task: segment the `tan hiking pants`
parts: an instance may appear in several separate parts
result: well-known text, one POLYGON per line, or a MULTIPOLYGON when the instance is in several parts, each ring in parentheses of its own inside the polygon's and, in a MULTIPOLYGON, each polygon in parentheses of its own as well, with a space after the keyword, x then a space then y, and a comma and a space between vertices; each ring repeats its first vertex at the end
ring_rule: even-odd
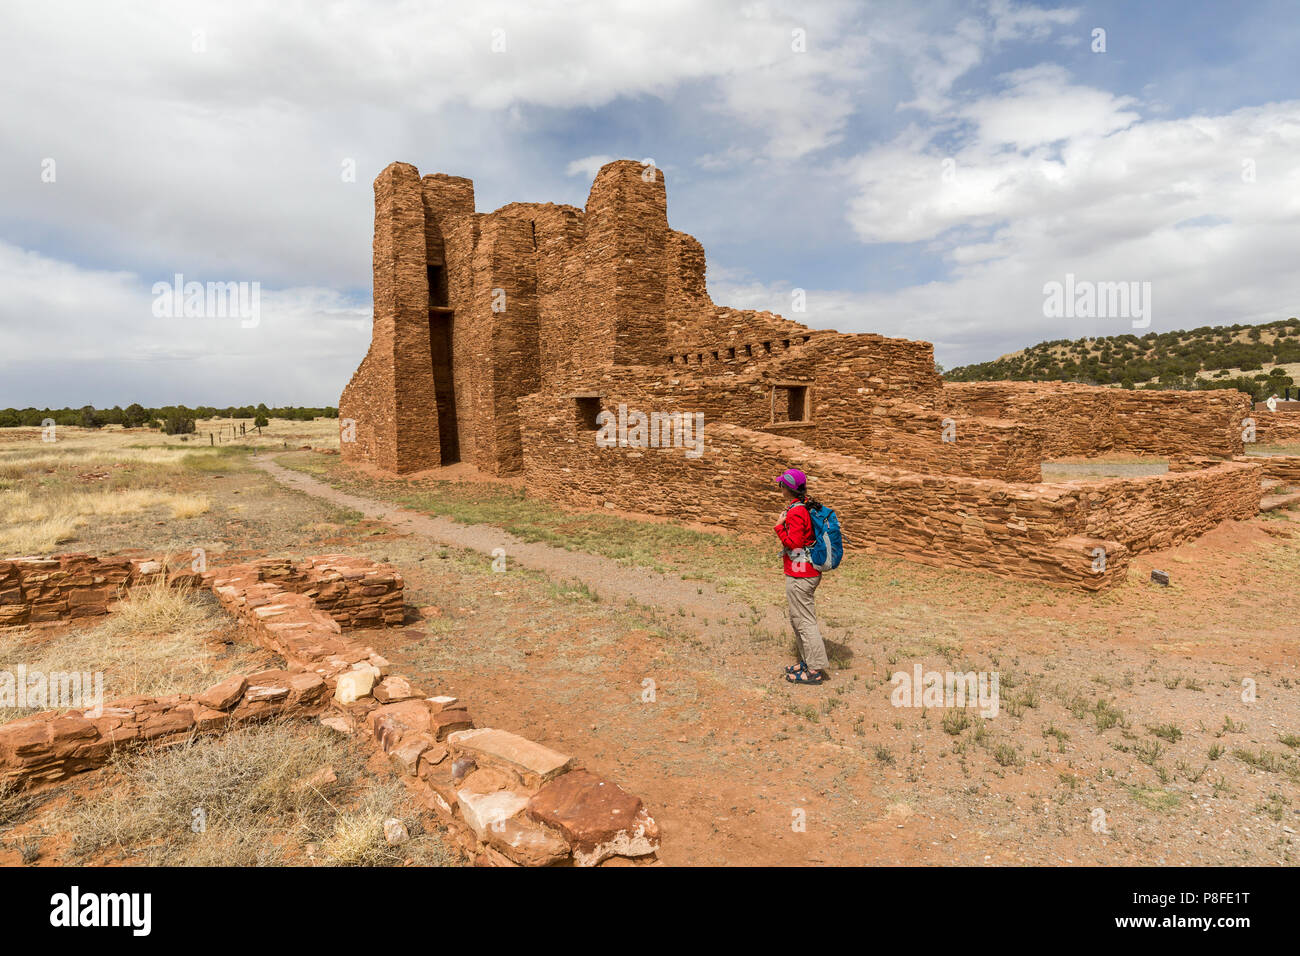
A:
POLYGON ((814 594, 823 576, 802 578, 786 576, 786 588, 790 619, 799 647, 800 656, 810 670, 817 671, 828 669, 829 663, 816 616, 814 594))

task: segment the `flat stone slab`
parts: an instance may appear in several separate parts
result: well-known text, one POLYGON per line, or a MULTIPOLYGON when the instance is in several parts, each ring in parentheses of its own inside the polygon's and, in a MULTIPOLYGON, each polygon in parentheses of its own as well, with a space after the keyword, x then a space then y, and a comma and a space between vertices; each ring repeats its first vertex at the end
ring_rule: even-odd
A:
POLYGON ((384 705, 371 712, 367 718, 373 735, 387 753, 403 739, 412 734, 426 734, 430 732, 430 714, 422 700, 411 700, 384 705))
POLYGON ((566 839, 554 831, 519 813, 501 823, 488 827, 484 842, 496 849, 513 862, 522 866, 547 866, 566 860, 571 854, 571 848, 566 839))
POLYGON ((196 697, 197 701, 206 706, 221 711, 228 710, 236 704, 242 697, 247 687, 245 679, 241 675, 236 675, 211 687, 196 697))
POLYGON ((462 789, 457 792, 456 797, 464 819, 480 840, 485 840, 490 828, 503 829, 506 821, 520 813, 529 803, 529 794, 508 790, 500 790, 488 793, 477 793, 462 789))
POLYGON ((454 732, 448 735, 447 740, 453 754, 470 756, 479 766, 494 766, 513 772, 526 787, 536 787, 568 771, 573 766, 573 758, 509 732, 490 728, 478 728, 454 732))
POLYGON ((583 770, 575 770, 547 783, 529 801, 527 816, 560 832, 573 846, 574 861, 579 865, 592 866, 611 856, 643 856, 656 851, 659 844, 659 827, 645 810, 641 799, 613 783, 599 778, 583 770))
POLYGON ((1300 502, 1300 491, 1295 492, 1266 495, 1261 498, 1259 507, 1261 512, 1266 512, 1285 508, 1300 502))

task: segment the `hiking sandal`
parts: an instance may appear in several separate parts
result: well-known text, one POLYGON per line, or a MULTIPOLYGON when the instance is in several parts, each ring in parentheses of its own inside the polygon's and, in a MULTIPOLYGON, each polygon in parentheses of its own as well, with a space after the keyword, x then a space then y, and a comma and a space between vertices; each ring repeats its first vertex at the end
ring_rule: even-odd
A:
POLYGON ((807 671, 807 665, 805 661, 800 660, 797 665, 790 665, 785 668, 785 672, 787 675, 799 673, 807 671))
POLYGON ((811 671, 806 669, 804 670, 786 674, 786 681, 797 684, 819 684, 823 683, 828 679, 824 671, 811 671))

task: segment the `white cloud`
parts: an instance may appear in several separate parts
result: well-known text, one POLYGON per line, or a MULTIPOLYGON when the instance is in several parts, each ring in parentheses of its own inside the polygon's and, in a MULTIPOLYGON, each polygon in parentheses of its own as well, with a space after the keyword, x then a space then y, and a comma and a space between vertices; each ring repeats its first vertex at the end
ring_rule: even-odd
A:
POLYGON ((1070 26, 1078 20, 1080 12, 1077 8, 1065 8, 1045 9, 1028 4, 1016 5, 1007 0, 991 0, 989 10, 994 22, 992 36, 995 41, 1017 40, 1021 39, 1042 40, 1050 36, 1056 28, 1070 26))
MULTIPOLYGON (((0 241, 0 407, 51 406, 140 402, 147 405, 180 403, 221 405, 265 401, 269 404, 333 404, 368 344, 371 310, 328 288, 261 289, 258 324, 246 329, 239 318, 159 318, 154 315, 152 281, 126 271, 84 269, 0 241)), ((210 277, 186 274, 185 279, 206 282, 210 277)))
MULTIPOLYGON (((344 0, 323 7, 267 3, 178 3, 120 9, 93 2, 11 5, 4 10, 0 57, 24 86, 8 98, 0 135, 0 361, 6 362, 1 403, 333 401, 367 346, 372 176, 393 159, 476 179, 480 209, 519 199, 582 201, 586 185, 573 182, 631 147, 711 184, 690 196, 695 225, 707 224, 735 254, 779 239, 789 217, 838 217, 843 192, 849 223, 864 243, 916 243, 913 262, 933 255, 950 270, 945 280, 872 295, 810 290, 808 322, 926 338, 953 352, 1071 334, 1041 320, 1041 284, 1068 271, 1151 278, 1158 312, 1182 323, 1241 321, 1294 307, 1295 272, 1285 263, 1297 214, 1295 103, 1159 122, 1157 104, 1074 83, 1059 65, 1014 70, 996 93, 969 91, 971 73, 1016 44, 1043 44, 1049 56, 1086 34, 1077 8, 1048 9, 996 0, 985 5, 887 6, 865 12, 851 2, 577 0, 525 4, 495 0, 432 5, 344 0), (204 281, 261 281, 263 325, 253 332, 201 322, 162 324, 148 315, 150 285, 177 272, 204 281), (856 138, 884 117, 888 139, 864 150, 856 138), (1257 162, 1257 183, 1240 182, 1241 160, 1257 162), (56 183, 39 178, 44 158, 57 161, 56 183), (843 161, 846 141, 861 153, 843 161)), ((789 288, 777 279, 756 284, 718 267, 709 270, 718 302, 789 310, 789 288)))
POLYGON ((915 128, 848 165, 856 188, 849 215, 857 234, 870 243, 923 242, 949 264, 949 278, 884 294, 832 298, 823 316, 858 331, 863 315, 874 316, 869 325, 935 341, 951 361, 976 361, 1044 339, 1133 331, 1114 322, 1049 320, 1042 315, 1043 285, 1071 273, 1083 280, 1152 282, 1155 330, 1269 320, 1293 315, 1300 285, 1290 240, 1300 226, 1300 100, 1241 109, 1223 115, 1141 121, 1131 100, 1070 83, 1060 70, 1052 68, 1017 72, 1006 95, 987 96, 948 111, 940 120, 969 121, 967 136, 951 154, 936 141, 954 127, 915 128), (1243 162, 1254 163, 1255 181, 1244 181, 1243 162), (975 342, 986 343, 978 355, 969 352, 975 342), (947 179, 943 160, 954 160, 947 179))
POLYGON ((593 179, 599 170, 605 165, 614 161, 617 157, 605 154, 586 156, 572 161, 565 167, 565 174, 569 176, 581 176, 587 179, 593 179))

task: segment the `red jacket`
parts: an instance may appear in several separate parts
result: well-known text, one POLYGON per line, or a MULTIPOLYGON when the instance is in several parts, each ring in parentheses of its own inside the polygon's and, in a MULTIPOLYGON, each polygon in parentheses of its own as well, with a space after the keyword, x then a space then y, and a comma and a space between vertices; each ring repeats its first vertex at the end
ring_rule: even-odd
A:
POLYGON ((784 573, 788 576, 802 578, 819 576, 820 572, 812 566, 810 558, 810 547, 813 542, 813 529, 811 520, 806 507, 802 502, 792 502, 783 514, 782 519, 775 527, 776 534, 784 546, 783 555, 784 573))

